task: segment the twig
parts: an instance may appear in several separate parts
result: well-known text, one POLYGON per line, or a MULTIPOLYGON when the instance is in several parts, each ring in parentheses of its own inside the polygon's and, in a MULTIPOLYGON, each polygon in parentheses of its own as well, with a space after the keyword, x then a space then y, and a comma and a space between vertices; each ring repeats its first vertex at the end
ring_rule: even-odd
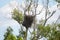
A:
POLYGON ((53 16, 56 11, 57 10, 53 11, 51 15, 47 18, 47 20, 52 16, 53 16))
POLYGON ((30 9, 28 8, 31 7, 32 3, 31 1, 30 4, 24 11, 24 15, 26 15, 25 12, 30 9))
POLYGON ((35 15, 38 15, 43 11, 43 7, 40 12, 39 10, 39 13, 35 15))

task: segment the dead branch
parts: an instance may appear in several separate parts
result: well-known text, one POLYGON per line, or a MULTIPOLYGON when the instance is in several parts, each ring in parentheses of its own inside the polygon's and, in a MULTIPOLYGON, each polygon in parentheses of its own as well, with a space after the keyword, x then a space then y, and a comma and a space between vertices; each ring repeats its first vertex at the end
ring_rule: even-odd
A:
POLYGON ((31 1, 29 5, 26 9, 25 7, 24 14, 25 15, 26 15, 26 11, 28 11, 32 4, 32 2, 31 1))
POLYGON ((47 18, 47 20, 51 17, 53 16, 56 11, 57 10, 53 11, 51 15, 47 18))
POLYGON ((41 13, 42 13, 43 9, 42 7, 41 12, 40 10, 38 14, 35 14, 38 15, 41 13))

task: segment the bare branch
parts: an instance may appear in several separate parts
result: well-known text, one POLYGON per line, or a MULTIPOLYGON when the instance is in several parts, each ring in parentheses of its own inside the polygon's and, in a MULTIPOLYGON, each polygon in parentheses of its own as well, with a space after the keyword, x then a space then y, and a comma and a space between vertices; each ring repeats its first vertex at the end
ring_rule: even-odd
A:
POLYGON ((32 31, 31 33, 29 29, 30 34, 32 34, 32 31))
POLYGON ((32 3, 31 1, 29 5, 26 9, 25 7, 24 14, 25 15, 26 15, 25 12, 30 9, 28 8, 31 7, 32 3))
POLYGON ((53 16, 56 11, 57 10, 53 11, 51 15, 47 18, 47 20, 51 17, 53 16))
POLYGON ((43 7, 40 12, 39 10, 39 13, 35 15, 38 15, 43 11, 43 7))
POLYGON ((49 18, 53 16, 56 11, 57 10, 53 11, 51 15, 47 18, 46 17, 45 21, 43 25, 45 26, 46 23, 49 18))

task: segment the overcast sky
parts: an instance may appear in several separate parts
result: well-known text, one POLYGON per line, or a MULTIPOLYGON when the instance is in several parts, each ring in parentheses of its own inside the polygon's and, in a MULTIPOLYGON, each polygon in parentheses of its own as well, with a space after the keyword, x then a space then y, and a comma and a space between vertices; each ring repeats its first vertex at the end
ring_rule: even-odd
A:
MULTIPOLYGON (((14 9, 16 5, 17 7, 18 1, 21 5, 22 1, 23 0, 14 1, 16 0, 0 0, 0 40, 3 40, 3 36, 6 31, 6 28, 10 26, 14 29, 14 34, 18 35, 16 34, 18 34, 18 29, 19 31, 20 25, 16 22, 18 21, 13 20, 11 17, 10 13, 12 9, 12 7, 13 7, 14 9), (10 3, 13 5, 11 8, 10 6, 10 3)), ((55 10, 56 8, 57 10, 56 4, 57 3, 52 0, 50 0, 49 7, 50 5, 51 9, 55 10), (54 6, 54 7, 51 6, 55 5, 54 6)), ((51 18, 51 21, 48 20, 48 22, 51 22, 52 20, 55 21, 58 17, 60 14, 58 10, 55 15, 51 18)), ((39 7, 38 10, 40 7, 41 5, 42 7, 42 4, 41 0, 39 0, 39 4, 41 4, 39 7)), ((41 16, 38 16, 40 17, 44 15, 42 13, 41 16)), ((40 19, 38 17, 36 18, 40 19)), ((44 12, 43 11, 43 13, 44 13, 44 12)))

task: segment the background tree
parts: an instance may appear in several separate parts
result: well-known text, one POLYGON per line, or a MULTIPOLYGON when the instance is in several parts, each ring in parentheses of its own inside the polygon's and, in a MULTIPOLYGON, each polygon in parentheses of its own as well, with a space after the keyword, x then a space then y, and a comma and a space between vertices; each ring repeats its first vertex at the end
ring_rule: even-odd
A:
POLYGON ((12 14, 12 18, 18 22, 20 24, 21 24, 23 20, 23 16, 21 11, 17 11, 19 10, 16 8, 14 10, 13 8, 12 14))
POLYGON ((13 30, 10 26, 8 29, 7 27, 7 31, 4 35, 4 40, 16 40, 16 38, 14 34, 12 34, 13 30))

